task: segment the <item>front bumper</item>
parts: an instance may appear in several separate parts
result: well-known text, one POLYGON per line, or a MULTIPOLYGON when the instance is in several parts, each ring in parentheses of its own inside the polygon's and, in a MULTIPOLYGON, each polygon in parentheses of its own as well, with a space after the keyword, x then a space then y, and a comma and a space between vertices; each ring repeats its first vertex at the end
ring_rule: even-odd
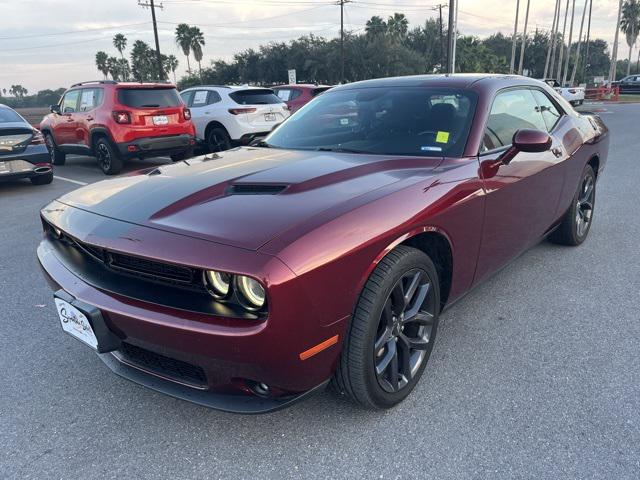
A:
POLYGON ((159 137, 148 137, 140 138, 130 142, 117 143, 117 147, 122 157, 142 157, 168 155, 178 154, 186 152, 192 149, 196 143, 195 137, 189 134, 176 135, 159 137))
MULTIPOLYGON (((340 350, 339 343, 306 360, 301 360, 300 353, 335 335, 342 337, 347 319, 321 324, 322 312, 317 309, 310 311, 306 294, 293 274, 276 258, 209 242, 107 220, 108 226, 94 214, 62 207, 55 211, 56 225, 79 227, 74 233, 84 242, 89 235, 93 242, 102 245, 110 242, 102 231, 118 237, 139 240, 125 242, 141 249, 130 254, 153 256, 163 250, 165 255, 181 255, 187 257, 197 252, 203 257, 233 262, 240 271, 248 262, 261 272, 268 270, 269 298, 269 317, 261 320, 248 320, 175 308, 128 297, 92 284, 93 280, 72 268, 52 242, 45 238, 38 248, 38 257, 46 278, 54 290, 62 289, 75 299, 98 309, 108 330, 118 337, 124 347, 99 356, 117 374, 135 382, 176 397, 216 409, 240 413, 261 413, 283 408, 323 388, 335 369, 340 350), (259 382, 268 385, 272 394, 261 395, 251 388, 259 382), (187 376, 175 375, 176 371, 186 372, 187 376), (199 377, 191 371, 202 372, 199 377)), ((179 262, 190 263, 188 258, 182 258, 179 262)))

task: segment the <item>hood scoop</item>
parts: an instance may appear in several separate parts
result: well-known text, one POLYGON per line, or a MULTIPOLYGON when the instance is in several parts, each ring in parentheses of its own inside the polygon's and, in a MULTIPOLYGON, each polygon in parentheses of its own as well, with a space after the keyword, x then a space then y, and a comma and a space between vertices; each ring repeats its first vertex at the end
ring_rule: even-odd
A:
POLYGON ((262 184, 247 183, 243 184, 235 184, 228 186, 225 192, 227 196, 236 195, 277 195, 286 189, 288 185, 268 184, 262 184))

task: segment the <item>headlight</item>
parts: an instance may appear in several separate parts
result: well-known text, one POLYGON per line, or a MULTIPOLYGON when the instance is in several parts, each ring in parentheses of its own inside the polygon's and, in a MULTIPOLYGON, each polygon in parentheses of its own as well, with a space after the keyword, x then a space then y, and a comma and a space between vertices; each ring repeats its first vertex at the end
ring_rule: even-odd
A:
POLYGON ((258 281, 246 276, 237 276, 237 283, 239 292, 242 296, 242 300, 247 301, 247 307, 258 309, 262 307, 265 303, 266 297, 264 288, 258 281))
POLYGON ((227 297, 230 291, 231 279, 231 275, 225 272, 213 271, 205 271, 204 273, 206 286, 210 292, 215 298, 219 299, 227 297))

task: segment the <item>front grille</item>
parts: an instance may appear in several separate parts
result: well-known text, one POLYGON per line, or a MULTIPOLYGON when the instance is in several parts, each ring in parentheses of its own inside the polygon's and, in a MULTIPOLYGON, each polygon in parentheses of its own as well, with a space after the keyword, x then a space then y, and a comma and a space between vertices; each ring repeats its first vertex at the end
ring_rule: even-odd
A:
POLYGON ((85 243, 63 233, 59 237, 51 226, 47 227, 53 240, 59 241, 80 251, 83 255, 99 262, 109 270, 121 274, 141 278, 158 283, 176 286, 180 286, 199 291, 207 292, 202 280, 202 274, 201 270, 185 266, 161 262, 105 249, 97 246, 85 243))
POLYGON ((166 280, 184 283, 192 283, 194 275, 192 268, 158 262, 114 252, 106 252, 107 265, 111 268, 123 271, 127 273, 139 274, 166 280))
POLYGON ((122 343, 122 347, 118 350, 116 355, 120 360, 133 366, 154 374, 185 384, 199 388, 205 388, 207 385, 207 379, 204 371, 201 367, 182 361, 168 357, 128 343, 122 343))

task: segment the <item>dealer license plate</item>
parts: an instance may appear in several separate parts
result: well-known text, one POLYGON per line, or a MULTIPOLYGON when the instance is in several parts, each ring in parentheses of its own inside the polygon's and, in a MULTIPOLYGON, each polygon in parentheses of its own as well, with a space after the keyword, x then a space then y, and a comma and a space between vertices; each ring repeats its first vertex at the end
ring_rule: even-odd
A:
POLYGON ((168 117, 165 115, 160 115, 158 116, 153 116, 153 121, 154 125, 166 125, 170 122, 168 122, 168 117))
POLYGON ((56 306, 60 319, 63 330, 82 342, 96 350, 99 342, 98 341, 88 320, 85 314, 69 303, 59 298, 54 298, 56 306))

